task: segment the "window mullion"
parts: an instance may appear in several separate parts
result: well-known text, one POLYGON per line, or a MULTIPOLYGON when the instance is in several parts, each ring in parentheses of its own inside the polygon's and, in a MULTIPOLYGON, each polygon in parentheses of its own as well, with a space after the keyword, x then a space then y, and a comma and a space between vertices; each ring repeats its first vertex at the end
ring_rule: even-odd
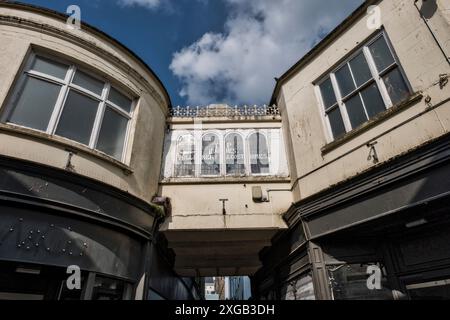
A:
POLYGON ((375 62, 370 52, 369 47, 365 46, 363 49, 364 54, 368 63, 372 76, 376 83, 383 100, 385 104, 385 107, 388 108, 392 106, 392 102, 385 85, 383 80, 378 73, 375 62))
POLYGON ((98 141, 99 137, 100 130, 106 108, 106 99, 108 96, 111 87, 109 83, 105 83, 102 94, 101 101, 98 108, 95 121, 94 120, 94 125, 90 140, 89 145, 92 149, 95 149, 98 141))
POLYGON ((350 132, 352 129, 351 123, 344 103, 343 102, 342 98, 337 81, 336 77, 334 73, 333 72, 330 76, 331 81, 338 101, 338 107, 340 110, 346 131, 346 132, 350 132))
POLYGON ((61 116, 63 107, 70 89, 69 85, 76 71, 76 67, 73 65, 71 65, 68 70, 64 83, 62 87, 54 109, 50 119, 48 127, 46 132, 51 135, 55 134, 57 125, 61 116))

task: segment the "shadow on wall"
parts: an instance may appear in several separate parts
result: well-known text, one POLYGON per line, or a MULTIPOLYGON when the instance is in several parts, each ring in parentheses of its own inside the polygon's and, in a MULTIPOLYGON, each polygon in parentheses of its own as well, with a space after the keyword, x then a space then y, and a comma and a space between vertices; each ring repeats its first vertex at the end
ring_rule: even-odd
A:
POLYGON ((438 9, 438 6, 436 0, 423 0, 421 9, 420 10, 420 11, 424 18, 428 19, 432 18, 438 9))

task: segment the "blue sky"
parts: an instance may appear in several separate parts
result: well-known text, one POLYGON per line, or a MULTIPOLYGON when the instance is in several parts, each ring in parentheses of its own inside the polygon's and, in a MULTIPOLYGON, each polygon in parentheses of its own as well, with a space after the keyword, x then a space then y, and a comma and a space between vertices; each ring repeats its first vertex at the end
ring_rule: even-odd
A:
POLYGON ((307 52, 318 41, 363 2, 362 0, 21 0, 24 2, 64 12, 69 5, 75 4, 81 7, 82 20, 104 31, 124 44, 146 61, 158 75, 168 90, 174 105, 197 105, 213 103, 246 104, 260 104, 268 102, 274 86, 274 77, 278 77, 307 52))

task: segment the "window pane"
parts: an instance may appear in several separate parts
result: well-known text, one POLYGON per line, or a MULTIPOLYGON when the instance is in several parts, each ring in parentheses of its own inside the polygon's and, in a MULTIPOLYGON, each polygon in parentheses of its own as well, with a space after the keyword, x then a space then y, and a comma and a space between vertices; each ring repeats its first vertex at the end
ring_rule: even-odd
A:
POLYGON ((345 103, 347 110, 348 115, 353 129, 359 127, 360 125, 368 120, 359 94, 357 94, 345 103))
POLYGON ((190 136, 185 136, 181 137, 178 141, 177 148, 176 162, 175 175, 179 177, 190 176, 195 176, 195 152, 194 141, 193 137, 189 135, 190 136))
POLYGON ((380 93, 376 84, 374 83, 365 89, 361 92, 366 109, 370 119, 374 117, 378 114, 386 110, 385 105, 380 93))
POLYGON ((396 68, 385 75, 383 78, 385 84, 390 97, 394 105, 406 99, 409 95, 409 90, 407 86, 403 77, 398 68, 396 68))
POLYGON ((73 83, 81 87, 97 94, 97 95, 101 95, 104 87, 104 83, 78 70, 77 70, 73 80, 73 83))
POLYGON ((320 89, 325 107, 326 109, 330 107, 337 102, 335 94, 332 85, 331 79, 328 78, 327 80, 320 85, 320 89))
POLYGON ((98 141, 97 145, 97 149, 119 160, 123 159, 122 158, 124 143, 127 131, 128 119, 122 116, 107 106, 102 123, 98 141))
POLYGON ((332 289, 335 300, 393 300, 392 289, 389 285, 386 275, 386 271, 383 265, 376 263, 364 263, 362 264, 348 264, 341 267, 329 266, 328 270, 331 288, 332 289), (380 270, 381 274, 381 288, 377 290, 370 290, 368 286, 369 268, 374 268, 374 267, 380 270))
POLYGON ((351 63, 350 64, 354 78, 358 87, 365 83, 372 78, 372 76, 369 67, 365 58, 364 54, 362 52, 349 62, 351 63))
POLYGON ((376 65, 379 72, 385 70, 388 66, 392 65, 395 61, 388 46, 384 37, 380 37, 380 38, 376 40, 373 44, 371 44, 369 48, 371 52, 376 65))
POLYGON ((32 69, 33 70, 47 74, 56 77, 60 79, 64 79, 66 75, 68 68, 68 66, 42 57, 36 57, 36 58, 33 64, 32 69))
POLYGON ((20 94, 19 98, 15 104, 14 109, 8 121, 20 125, 44 131, 46 131, 51 116, 61 89, 61 86, 57 85, 30 77, 27 77, 25 81, 24 87, 20 94))
POLYGON ((334 138, 337 138, 346 133, 346 131, 341 114, 340 109, 336 108, 334 109, 328 113, 328 117, 334 138))
POLYGON ((97 111, 99 102, 85 96, 74 91, 70 91, 63 109, 63 111, 57 127, 56 134, 75 141, 88 145, 89 143, 97 111))
POLYGON ((269 174, 269 160, 268 147, 267 142, 265 136, 259 133, 256 133, 251 136, 249 140, 250 150, 250 154, 251 174, 269 174))
POLYGON ((226 170, 227 174, 234 175, 244 175, 245 173, 244 153, 244 149, 243 140, 241 136, 237 134, 232 134, 227 137, 225 142, 226 162, 226 170))
POLYGON ((347 64, 344 66, 335 73, 336 77, 341 93, 342 97, 344 97, 356 89, 350 70, 347 64))
POLYGON ((108 100, 112 102, 126 111, 129 112, 131 111, 132 100, 131 100, 122 94, 113 87, 111 87, 108 100))
POLYGON ((220 159, 219 144, 219 140, 217 136, 213 134, 208 134, 203 137, 202 142, 202 164, 201 171, 202 175, 220 175, 220 159))

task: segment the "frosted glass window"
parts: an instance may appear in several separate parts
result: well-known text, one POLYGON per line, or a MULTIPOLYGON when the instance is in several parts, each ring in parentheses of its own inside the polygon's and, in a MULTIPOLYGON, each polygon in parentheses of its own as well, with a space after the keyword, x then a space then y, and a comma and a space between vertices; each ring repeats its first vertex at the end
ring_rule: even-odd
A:
POLYGON ((249 141, 250 151, 250 156, 251 174, 269 174, 269 159, 268 146, 267 141, 265 136, 259 133, 251 134, 249 141))
POLYGON ((177 145, 176 163, 175 170, 175 175, 178 177, 193 177, 195 174, 195 151, 194 140, 191 135, 187 135, 179 138, 177 145))
POLYGON ((212 134, 208 134, 203 137, 202 142, 202 158, 201 171, 202 175, 210 176, 215 175, 220 175, 220 145, 218 136, 212 134))
POLYGON ((226 171, 227 175, 245 175, 245 168, 244 147, 243 138, 238 134, 231 134, 226 137, 225 143, 226 171))

